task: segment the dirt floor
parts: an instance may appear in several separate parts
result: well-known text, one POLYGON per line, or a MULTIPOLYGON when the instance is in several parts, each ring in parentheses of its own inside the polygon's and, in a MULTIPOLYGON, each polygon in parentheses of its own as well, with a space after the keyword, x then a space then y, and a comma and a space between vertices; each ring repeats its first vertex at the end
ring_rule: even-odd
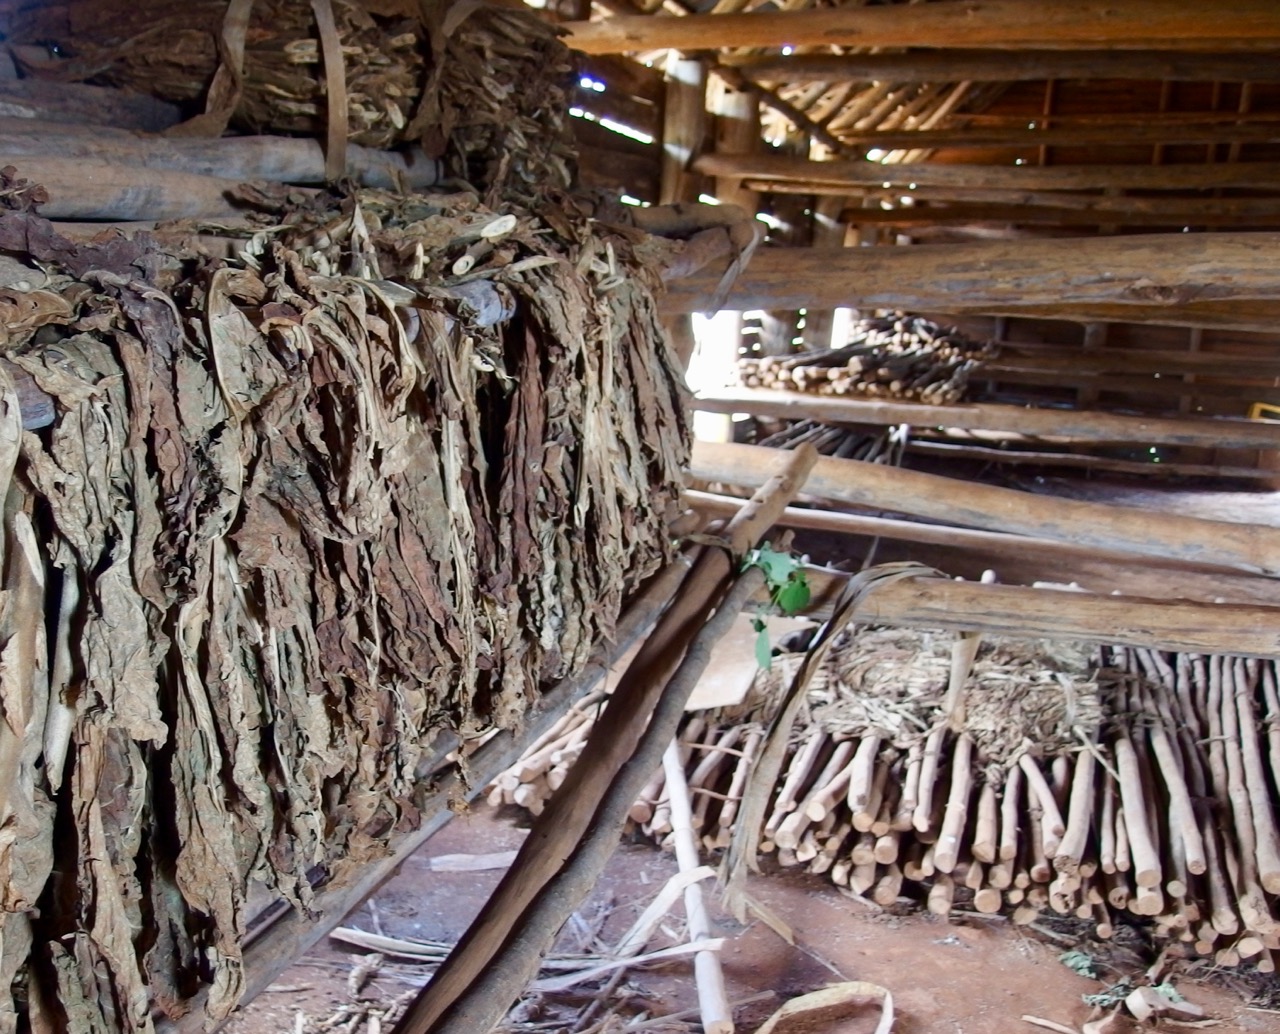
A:
MULTIPOLYGON (((1100 980, 1083 978, 1057 959, 1065 947, 1101 950, 1059 930, 1015 927, 1004 919, 956 914, 949 921, 909 909, 894 916, 844 897, 822 878, 781 873, 753 880, 749 892, 795 931, 792 946, 761 921, 742 926, 716 911, 717 932, 729 939, 722 956, 731 1002, 746 1002, 735 1011, 739 1030, 752 1031, 786 999, 843 980, 866 980, 889 989, 896 1005, 896 1034, 990 1034, 1038 1029, 1020 1020, 1025 1013, 1078 1029, 1091 1013, 1081 998, 1143 968, 1139 955, 1120 949, 1100 964, 1100 980)), ((521 816, 510 810, 497 814, 483 806, 447 826, 344 925, 397 937, 454 941, 502 875, 500 871, 434 872, 431 859, 457 854, 479 855, 515 849, 522 840, 521 816)), ((366 954, 330 941, 296 964, 228 1026, 229 1034, 302 1034, 321 1030, 386 1031, 352 1006, 362 1000, 380 1010, 425 982, 426 973, 418 965, 385 961, 355 996, 349 986, 369 968, 366 954)), ((675 870, 674 858, 650 846, 630 843, 619 848, 605 875, 561 941, 587 941, 596 927, 600 943, 614 943, 675 870)), ((1208 1029, 1220 1031, 1280 1032, 1280 998, 1248 1001, 1256 983, 1229 976, 1227 982, 1195 969, 1174 978, 1181 993, 1221 1022, 1208 1029)), ((660 967, 629 972, 613 1001, 625 1021, 678 1014, 697 1006, 690 962, 679 958, 660 967)), ((574 997, 533 999, 510 1030, 575 1031, 593 1029, 604 1014, 573 1020, 593 1000, 589 989, 574 997)), ((869 1014, 811 1030, 815 1034, 871 1034, 877 1017, 869 1014)), ((683 933, 682 910, 677 906, 650 948, 676 943, 683 933)), ((696 1012, 682 1020, 644 1026, 645 1031, 697 1031, 696 1012)))

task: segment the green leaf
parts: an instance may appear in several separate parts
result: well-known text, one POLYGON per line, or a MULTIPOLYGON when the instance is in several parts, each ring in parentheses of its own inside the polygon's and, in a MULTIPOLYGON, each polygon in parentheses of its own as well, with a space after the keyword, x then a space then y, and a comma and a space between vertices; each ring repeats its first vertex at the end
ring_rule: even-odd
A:
POLYGON ((1097 979, 1096 963, 1093 956, 1084 952, 1074 950, 1059 954, 1059 961, 1080 975, 1092 979, 1097 979))
POLYGON ((775 603, 784 614, 789 615, 796 614, 805 608, 811 599, 811 591, 802 572, 795 571, 787 582, 776 591, 773 598, 775 603))
POLYGON ((755 551, 748 564, 758 566, 764 571, 767 583, 773 590, 784 585, 798 568, 798 561, 789 554, 776 551, 766 544, 755 551))
POLYGON ((757 632, 755 647, 756 658, 758 666, 763 670, 768 670, 772 663, 772 648, 767 630, 761 622, 757 632))

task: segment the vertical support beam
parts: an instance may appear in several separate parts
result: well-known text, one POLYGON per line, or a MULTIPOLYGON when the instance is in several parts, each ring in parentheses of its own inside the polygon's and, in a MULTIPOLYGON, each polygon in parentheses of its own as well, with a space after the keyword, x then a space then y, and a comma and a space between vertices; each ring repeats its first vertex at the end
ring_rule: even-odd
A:
MULTIPOLYGON (((712 91, 712 106, 715 113, 715 151, 720 154, 750 154, 760 150, 761 134, 759 102, 753 93, 733 88, 718 77, 712 91)), ((742 186, 741 177, 715 177, 715 197, 722 202, 736 204, 751 214, 756 214, 759 206, 759 194, 742 186)))
MULTIPOLYGON (((714 115, 713 136, 715 151, 722 154, 751 154, 759 150, 761 138, 759 101, 755 93, 734 86, 718 75, 709 81, 706 96, 706 106, 714 115)), ((697 353, 694 365, 688 363, 690 386, 696 390, 732 383, 742 339, 742 314, 723 310, 705 325, 699 341, 694 342, 691 323, 687 329, 687 339, 697 353)), ((713 194, 720 202, 739 205, 749 214, 755 214, 759 207, 759 194, 742 186, 741 176, 715 177, 713 194)), ((709 441, 731 441, 733 436, 731 415, 694 412, 694 436, 709 441)), ((682 328, 672 328, 679 339, 682 328)))
MULTIPOLYGON (((812 212, 813 228, 813 246, 822 248, 841 247, 846 245, 846 228, 839 218, 847 199, 835 196, 821 196, 816 199, 812 212)), ((806 312, 803 334, 806 349, 831 348, 835 309, 810 309, 806 312)))
MULTIPOLYGON (((683 58, 673 50, 667 63, 660 177, 660 203, 696 202, 702 177, 691 171, 692 160, 701 152, 707 126, 706 100, 707 90, 706 64, 700 60, 683 58)), ((692 314, 667 316, 664 325, 686 370, 696 349, 692 314)))
MULTIPOLYGON (((1056 98, 1056 80, 1048 79, 1045 84, 1045 90, 1040 128, 1047 129, 1051 127, 1053 111, 1056 98)), ((1038 149, 1038 165, 1043 167, 1050 165, 1050 147, 1042 144, 1038 149)))
MULTIPOLYGON (((1085 352, 1094 351, 1105 347, 1108 335, 1108 324, 1101 322, 1089 322, 1084 325, 1083 348, 1085 352)), ((1096 388, 1078 388, 1077 395, 1077 409, 1090 409, 1096 405, 1098 398, 1098 392, 1096 388)))
POLYGON ((706 133, 706 93, 707 75, 705 63, 700 60, 683 58, 673 52, 667 67, 661 167, 661 204, 695 201, 699 193, 698 178, 690 169, 693 158, 700 152, 706 133))

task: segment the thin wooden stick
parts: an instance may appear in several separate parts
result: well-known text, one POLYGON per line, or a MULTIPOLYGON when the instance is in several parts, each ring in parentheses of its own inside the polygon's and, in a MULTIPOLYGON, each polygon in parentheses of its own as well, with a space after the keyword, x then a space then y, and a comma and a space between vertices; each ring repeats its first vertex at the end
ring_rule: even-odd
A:
POLYGON ((1019 805, 1022 777, 1020 767, 1014 766, 1007 773, 1001 804, 1001 820, 999 860, 1003 862, 1011 862, 1016 859, 1018 852, 1018 827, 1019 805))
POLYGON ((961 848, 960 839, 964 831, 968 813, 968 801, 972 777, 971 768, 972 744, 968 736, 962 734, 956 739, 953 752, 951 783, 940 835, 935 848, 935 864, 938 870, 945 873, 950 873, 958 860, 961 848))
POLYGON ((943 739, 946 733, 946 727, 939 727, 931 732, 926 740, 921 767, 916 806, 913 813, 913 826, 919 832, 924 833, 930 829, 935 783, 943 739))
POLYGON ((1028 793, 1038 800, 1042 815, 1043 852, 1048 857, 1056 856, 1061 838, 1065 831, 1065 826, 1055 797, 1039 766, 1029 754, 1023 754, 1019 759, 1019 766, 1027 778, 1028 793))
POLYGON ((1116 786, 1108 773, 1104 778, 1104 784, 1102 792, 1102 807, 1099 825, 1099 861, 1102 871, 1107 874, 1116 872, 1116 827, 1115 822, 1116 800, 1116 786))
POLYGON ((975 830, 971 851, 976 860, 988 865, 996 861, 998 848, 999 805, 993 784, 985 782, 979 792, 975 830))
POLYGON ((952 906, 954 891, 954 882, 949 874, 939 874, 935 879, 927 894, 927 908, 933 914, 945 916, 949 914, 952 906))
POLYGON ((735 770, 728 792, 728 800, 724 802, 719 815, 719 825, 725 829, 731 828, 740 804, 744 786, 764 734, 755 729, 748 734, 742 750, 742 755, 735 770))
POLYGON ((1094 774, 1096 759, 1090 751, 1084 750, 1077 754, 1075 771, 1071 789, 1066 830, 1054 860, 1055 868, 1061 873, 1074 874, 1078 871, 1087 844, 1094 807, 1094 774))
POLYGON ((912 828, 912 818, 919 799, 919 785, 922 766, 923 749, 919 741, 909 744, 899 808, 894 820, 894 828, 904 831, 912 828))
POLYGON ((1148 727, 1148 734, 1169 798, 1170 839, 1180 839, 1186 870, 1197 875, 1204 874, 1206 867, 1205 850, 1183 773, 1165 729, 1157 720, 1148 727))
POLYGON ((1160 861, 1147 821, 1146 803, 1143 792, 1142 780, 1133 746, 1127 735, 1121 732, 1114 745, 1125 824, 1134 864, 1135 881, 1138 887, 1156 887, 1161 883, 1162 873, 1160 861))
MULTIPOLYGON (((873 784, 874 767, 881 740, 876 735, 867 735, 859 742, 853 762, 848 785, 847 802, 849 808, 855 817, 855 828, 862 828, 857 821, 857 815, 867 813, 873 784)), ((865 828, 870 829, 869 821, 865 828)), ((874 819, 874 810, 870 817, 874 819)))
MULTIPOLYGON (((662 763, 672 803, 672 819, 678 869, 683 872, 690 872, 701 868, 687 784, 677 742, 673 739, 663 755, 662 763)), ((734 1025, 718 951, 698 951, 694 957, 695 981, 702 1024, 707 1034, 733 1034, 734 1025)), ((684 893, 688 938, 691 942, 711 938, 711 925, 699 883, 690 883, 684 893)))
POLYGON ((1252 668, 1253 678, 1250 678, 1250 668, 1242 658, 1234 663, 1233 677, 1244 774, 1250 800, 1255 836, 1258 873, 1263 889, 1272 894, 1280 893, 1280 843, 1257 737, 1257 719, 1252 705, 1257 672, 1255 661, 1252 668))

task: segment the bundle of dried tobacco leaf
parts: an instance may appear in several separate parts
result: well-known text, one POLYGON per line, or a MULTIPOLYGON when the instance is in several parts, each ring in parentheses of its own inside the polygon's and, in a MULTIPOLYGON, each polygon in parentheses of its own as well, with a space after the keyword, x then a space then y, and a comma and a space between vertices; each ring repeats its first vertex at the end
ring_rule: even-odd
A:
MULTIPOLYGON (((357 144, 385 148, 418 141, 432 157, 443 158, 450 173, 480 188, 532 197, 539 188, 568 187, 575 173, 577 153, 567 113, 575 79, 572 57, 553 28, 528 11, 482 5, 447 12, 428 24, 413 0, 332 0, 344 71, 349 138, 357 144)), ((11 42, 52 48, 57 56, 27 46, 19 50, 26 72, 34 76, 119 86, 188 105, 193 115, 206 100, 223 54, 219 46, 228 17, 229 0, 198 0, 178 6, 164 0, 75 0, 62 6, 34 8, 17 15, 9 36, 11 42)), ((326 127, 326 78, 321 41, 310 4, 285 0, 256 0, 250 7, 245 34, 243 78, 230 125, 243 131, 322 135, 326 127)))
POLYGON ((25 1010, 40 1029, 149 1030, 152 1008, 177 1016, 203 991, 209 1017, 224 1017, 240 996, 247 892, 260 887, 305 909, 315 882, 351 879, 397 827, 415 823, 416 771, 437 732, 512 725, 546 685, 581 668, 593 644, 610 635, 624 596, 670 553, 665 527, 677 503, 686 445, 679 374, 658 324, 650 276, 633 254, 644 235, 609 231, 567 210, 485 209, 472 194, 408 197, 370 193, 328 209, 317 206, 254 240, 241 263, 181 261, 148 234, 73 243, 30 212, 0 211, 0 305, 8 359, 54 400, 52 425, 23 433, 9 365, 0 363, 0 467, 7 485, 0 622, 3 802, 10 835, 0 842, 6 893, 0 918, 0 1027, 25 1010))

